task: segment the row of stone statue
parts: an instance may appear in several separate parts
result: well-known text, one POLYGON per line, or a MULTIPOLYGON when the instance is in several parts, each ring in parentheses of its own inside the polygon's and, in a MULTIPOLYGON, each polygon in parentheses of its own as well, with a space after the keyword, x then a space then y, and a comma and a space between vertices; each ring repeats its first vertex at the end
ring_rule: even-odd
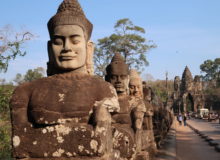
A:
POLYGON ((111 62, 107 67, 105 81, 99 77, 93 75, 92 54, 93 56, 93 43, 89 40, 92 32, 92 25, 85 16, 77 0, 64 0, 59 7, 57 13, 48 21, 48 28, 50 36, 48 43, 48 53, 49 57, 48 68, 48 77, 37 80, 29 83, 25 83, 17 87, 14 92, 10 103, 12 123, 12 143, 13 155, 16 159, 35 160, 79 160, 83 159, 100 160, 130 160, 134 159, 139 160, 143 159, 147 160, 155 154, 156 148, 155 139, 158 145, 167 133, 172 121, 171 112, 151 96, 152 92, 148 87, 142 85, 141 78, 135 70, 129 70, 127 65, 120 54, 116 53, 111 62))

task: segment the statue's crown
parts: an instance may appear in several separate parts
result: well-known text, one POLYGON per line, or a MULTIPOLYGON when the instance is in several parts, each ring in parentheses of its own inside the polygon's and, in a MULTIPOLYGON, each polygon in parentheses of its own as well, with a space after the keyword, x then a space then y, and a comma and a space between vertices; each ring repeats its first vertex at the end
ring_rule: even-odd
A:
POLYGON ((115 53, 115 54, 112 59, 111 62, 112 63, 116 62, 125 63, 124 59, 121 55, 120 53, 115 53))
POLYGON ((141 84, 142 82, 142 80, 139 74, 135 69, 131 69, 129 73, 130 80, 136 80, 140 82, 141 84))
POLYGON ((84 15, 83 11, 77 0, 64 0, 60 5, 57 11, 57 13, 68 11, 68 12, 72 12, 72 14, 79 15, 84 15))
POLYGON ((130 78, 140 78, 140 77, 138 73, 135 69, 131 69, 129 73, 130 78))
POLYGON ((54 28, 59 25, 79 25, 84 31, 87 34, 88 38, 88 40, 91 36, 91 34, 93 26, 90 22, 86 17, 78 1, 76 0, 64 0, 60 5, 58 9, 56 14, 49 20, 48 25, 48 29, 50 33, 51 36, 53 33, 54 28))
POLYGON ((116 70, 127 75, 129 74, 128 69, 129 71, 128 67, 129 68, 127 64, 126 64, 124 59, 121 55, 120 53, 115 53, 115 54, 112 59, 110 64, 106 67, 106 71, 107 75, 110 75, 113 69, 114 71, 116 70))

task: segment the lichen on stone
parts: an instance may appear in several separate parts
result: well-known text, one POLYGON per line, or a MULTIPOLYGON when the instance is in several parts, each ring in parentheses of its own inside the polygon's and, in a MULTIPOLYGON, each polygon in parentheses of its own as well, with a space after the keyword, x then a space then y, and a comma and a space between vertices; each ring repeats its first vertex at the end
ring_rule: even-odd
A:
POLYGON ((102 134, 102 135, 106 136, 107 132, 106 128, 97 126, 96 129, 96 135, 102 134))
POLYGON ((55 126, 55 129, 59 137, 59 135, 68 135, 70 133, 71 129, 70 127, 66 127, 65 125, 59 125, 55 126))
POLYGON ((62 102, 64 100, 64 96, 66 95, 60 93, 58 94, 59 98, 59 102, 62 102))
POLYGON ((51 127, 49 126, 45 128, 49 131, 47 132, 53 132, 54 131, 54 127, 51 127))
POLYGON ((68 152, 65 154, 69 157, 72 157, 74 155, 72 153, 68 152))
POLYGON ((82 145, 78 145, 78 148, 81 153, 83 151, 85 147, 82 145))
POLYGON ((61 157, 62 155, 65 151, 63 149, 59 148, 59 149, 51 155, 54 157, 61 157))
POLYGON ((97 141, 93 139, 93 140, 90 141, 90 145, 91 149, 92 149, 95 151, 93 152, 97 152, 98 146, 98 142, 97 141))
POLYGON ((44 157, 47 157, 48 155, 49 154, 45 152, 44 155, 44 157))
POLYGON ((42 131, 43 134, 47 133, 47 131, 48 130, 44 129, 42 131))
POLYGON ((34 140, 33 145, 36 145, 37 143, 37 141, 35 141, 34 140))
POLYGON ((20 140, 19 136, 14 136, 12 140, 13 141, 13 145, 14 147, 18 147, 20 144, 20 140))
POLYGON ((63 137, 59 136, 57 138, 58 143, 63 143, 64 141, 63 137))

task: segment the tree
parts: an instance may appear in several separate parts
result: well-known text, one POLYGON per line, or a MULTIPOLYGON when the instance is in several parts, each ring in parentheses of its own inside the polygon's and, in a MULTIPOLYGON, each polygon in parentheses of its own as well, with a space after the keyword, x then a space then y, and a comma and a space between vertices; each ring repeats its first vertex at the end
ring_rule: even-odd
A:
POLYGON ((174 90, 173 85, 173 81, 171 80, 165 81, 167 80, 158 80, 154 81, 147 81, 147 85, 151 87, 156 95, 160 98, 162 102, 166 102, 168 97, 169 97, 168 93, 173 93, 174 90), (166 86, 167 83, 167 88, 166 86))
POLYGON ((26 55, 26 51, 23 50, 23 45, 28 41, 32 39, 33 39, 34 35, 28 31, 16 32, 13 31, 12 27, 11 27, 8 25, 7 25, 1 29, 0 30, 0 72, 6 72, 8 68, 8 65, 10 60, 14 60, 17 56, 22 56, 26 55))
POLYGON ((204 73, 206 74, 202 76, 203 80, 208 81, 214 81, 219 84, 220 84, 220 58, 216 58, 214 61, 210 60, 208 60, 204 61, 204 63, 200 65, 200 68, 203 73, 204 73))
POLYGON ((37 68, 32 70, 30 69, 27 71, 24 77, 24 81, 26 82, 30 82, 37 79, 44 77, 45 72, 44 68, 40 67, 37 68))
POLYGON ((151 49, 156 47, 156 45, 151 43, 153 42, 152 41, 148 41, 142 36, 145 32, 145 30, 141 27, 134 25, 129 19, 125 18, 126 19, 121 19, 117 21, 114 27, 115 30, 114 33, 107 37, 101 38, 103 39, 98 39, 98 41, 94 56, 95 72, 97 74, 101 76, 105 75, 105 69, 108 64, 109 64, 111 59, 116 52, 117 52, 124 56, 126 62, 129 66, 130 68, 134 68, 138 70, 139 71, 141 70, 143 66, 147 66, 148 62, 146 57, 146 53, 151 49))
POLYGON ((44 77, 45 73, 45 72, 44 68, 40 67, 35 68, 37 69, 30 69, 25 73, 27 74, 23 75, 19 73, 18 73, 13 81, 17 84, 19 85, 20 84, 26 82, 30 82, 37 79, 44 77))
POLYGON ((15 79, 13 81, 17 84, 19 85, 23 83, 24 82, 24 78, 22 74, 18 73, 17 72, 15 79))

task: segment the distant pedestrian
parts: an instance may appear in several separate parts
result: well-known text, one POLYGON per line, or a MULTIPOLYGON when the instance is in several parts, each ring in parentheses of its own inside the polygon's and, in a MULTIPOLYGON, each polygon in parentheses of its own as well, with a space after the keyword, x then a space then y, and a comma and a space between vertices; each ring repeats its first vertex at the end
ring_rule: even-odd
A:
POLYGON ((181 114, 179 114, 178 117, 179 125, 183 125, 182 124, 183 119, 181 114))
POLYGON ((184 126, 186 126, 187 115, 185 113, 183 117, 184 126))

